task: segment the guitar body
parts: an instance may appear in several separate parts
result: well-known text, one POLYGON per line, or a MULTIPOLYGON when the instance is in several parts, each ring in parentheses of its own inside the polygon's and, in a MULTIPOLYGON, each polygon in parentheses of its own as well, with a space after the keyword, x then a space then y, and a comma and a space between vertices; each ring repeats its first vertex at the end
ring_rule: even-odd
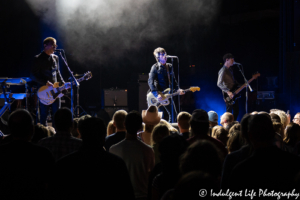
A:
MULTIPOLYGON (((166 106, 170 104, 169 98, 172 96, 179 95, 179 93, 178 91, 174 93, 170 94, 169 93, 170 89, 168 88, 162 92, 158 91, 158 95, 159 94, 163 97, 162 100, 159 101, 153 94, 154 93, 150 92, 147 95, 147 99, 148 107, 152 105, 159 107, 160 106, 166 106)), ((196 91, 200 91, 200 88, 198 87, 192 87, 190 88, 182 91, 185 92, 190 91, 194 92, 196 91)))
MULTIPOLYGON (((164 106, 166 106, 170 104, 170 102, 167 97, 164 97, 163 100, 159 101, 153 94, 154 93, 150 92, 147 95, 147 99, 148 107, 152 105, 159 107, 163 105, 164 106)), ((169 88, 167 89, 163 92, 159 92, 157 93, 162 95, 162 96, 167 93, 168 93, 170 89, 169 88)))
MULTIPOLYGON (((66 85, 63 86, 59 87, 56 88, 52 86, 43 86, 38 89, 37 95, 41 103, 45 105, 49 105, 53 103, 56 99, 61 97, 65 95, 62 92, 63 90, 68 89, 66 85)), ((84 76, 79 79, 76 80, 79 82, 80 82, 84 80, 88 80, 88 79, 92 78, 92 73, 89 71, 83 75, 84 76)), ((73 84, 74 86, 74 83, 73 84)))
POLYGON ((228 95, 227 93, 222 91, 224 100, 225 100, 226 104, 232 105, 235 104, 236 100, 242 97, 240 96, 242 95, 236 95, 231 99, 228 95))
POLYGON ((60 92, 58 92, 58 90, 52 86, 43 86, 41 87, 40 87, 37 94, 40 100, 40 102, 44 104, 45 105, 50 105, 58 98, 62 97, 64 94, 60 92))

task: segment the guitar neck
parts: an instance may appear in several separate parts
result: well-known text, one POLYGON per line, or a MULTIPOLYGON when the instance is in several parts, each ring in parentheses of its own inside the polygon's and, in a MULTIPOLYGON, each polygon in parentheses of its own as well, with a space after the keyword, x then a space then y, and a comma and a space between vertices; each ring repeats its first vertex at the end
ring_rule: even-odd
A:
MULTIPOLYGON (((64 85, 58 88, 56 88, 60 91, 64 90, 66 87, 66 85, 64 85)), ((85 77, 81 77, 83 78, 77 79, 77 82, 81 82, 81 81, 85 80, 85 77)), ((72 85, 75 85, 75 82, 72 82, 72 85)))
MULTIPOLYGON (((245 83, 233 93, 236 95, 237 94, 247 86, 247 84, 245 83)), ((255 79, 257 78, 253 77, 248 81, 248 85, 249 84, 255 79)))
MULTIPOLYGON (((167 97, 175 96, 180 94, 180 93, 178 90, 177 92, 170 94, 164 95, 167 97)), ((181 91, 186 92, 190 91, 190 89, 186 89, 181 91)))

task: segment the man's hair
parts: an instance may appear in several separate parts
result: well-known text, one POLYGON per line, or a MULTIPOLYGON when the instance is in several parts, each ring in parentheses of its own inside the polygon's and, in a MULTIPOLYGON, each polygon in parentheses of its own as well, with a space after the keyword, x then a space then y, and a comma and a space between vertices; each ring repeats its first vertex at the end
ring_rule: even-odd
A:
POLYGON ((80 120, 80 131, 82 140, 84 145, 90 145, 103 146, 105 142, 106 131, 106 127, 103 120, 99 118, 93 117, 89 117, 91 118, 87 118, 80 120))
POLYGON ((191 118, 191 114, 190 114, 187 112, 180 112, 177 117, 177 121, 181 128, 184 129, 189 129, 190 126, 189 122, 191 118))
POLYGON ((119 110, 115 112, 113 116, 113 120, 116 127, 116 128, 122 130, 120 129, 125 129, 124 122, 125 122, 125 118, 127 114, 128 113, 124 110, 119 110))
POLYGON ((53 44, 56 43, 56 39, 52 37, 48 37, 44 39, 43 44, 44 46, 46 44, 47 45, 51 42, 53 42, 53 44))
POLYGON ((226 61, 226 59, 234 58, 234 56, 230 53, 228 53, 224 55, 223 58, 224 64, 226 61))
POLYGON ((57 131, 70 131, 70 127, 71 129, 73 126, 72 112, 71 112, 69 108, 64 107, 64 108, 57 109, 59 110, 54 114, 54 118, 55 128, 57 131))
POLYGON ((192 116, 190 120, 191 131, 193 135, 198 135, 207 134, 209 130, 209 124, 208 115, 206 111, 201 109, 197 109, 193 111, 192 116))
POLYGON ((141 128, 143 121, 141 115, 141 114, 136 111, 132 111, 128 114, 127 115, 125 119, 125 126, 128 134, 136 134, 139 129, 141 128))
POLYGON ((153 145, 161 142, 163 138, 171 134, 170 133, 170 132, 167 126, 162 124, 159 124, 155 126, 151 134, 151 143, 152 147, 153 145))
POLYGON ((164 48, 159 47, 155 49, 153 53, 154 56, 157 62, 158 62, 158 58, 160 53, 165 53, 166 55, 166 52, 164 48))
POLYGON ((251 115, 248 122, 248 134, 252 134, 251 135, 252 142, 271 142, 275 135, 275 130, 274 132, 273 125, 271 119, 269 115, 261 114, 257 115, 251 115))
POLYGON ((26 110, 22 109, 19 109, 11 113, 8 119, 8 125, 11 135, 15 137, 26 138, 33 134, 34 127, 33 123, 33 119, 30 113, 26 110))
POLYGON ((222 116, 227 122, 228 123, 233 122, 234 121, 234 117, 232 113, 228 112, 225 112, 222 116))

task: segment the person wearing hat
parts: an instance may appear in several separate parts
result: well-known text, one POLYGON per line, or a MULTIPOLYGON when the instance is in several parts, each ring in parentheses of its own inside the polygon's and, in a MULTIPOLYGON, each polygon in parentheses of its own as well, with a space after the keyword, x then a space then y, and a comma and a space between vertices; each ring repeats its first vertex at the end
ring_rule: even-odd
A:
POLYGON ((143 132, 138 133, 138 137, 145 143, 149 145, 151 145, 151 134, 154 127, 156 125, 160 122, 163 113, 158 111, 157 107, 152 105, 146 110, 142 110, 142 119, 145 125, 145 128, 143 132))
POLYGON ((209 133, 211 134, 209 134, 211 137, 212 129, 213 127, 217 125, 218 125, 218 114, 214 111, 210 111, 208 112, 209 122, 209 133))
MULTIPOLYGON (((159 47, 155 49, 153 53, 155 58, 157 62, 151 68, 151 70, 149 74, 148 84, 152 93, 159 101, 163 100, 164 97, 157 92, 162 92, 167 89, 167 88, 172 87, 171 82, 172 70, 172 66, 171 64, 166 62, 167 60, 167 54, 165 49, 160 47, 159 47)), ((166 106, 161 106, 159 107, 159 111, 163 112, 163 118, 170 122, 171 121, 171 117, 169 113, 171 109, 171 104, 170 104, 166 106)), ((185 93, 180 89, 179 88, 180 94, 181 96, 185 93)), ((178 86, 174 85, 174 88, 178 86)), ((176 83, 176 79, 174 77, 175 81, 176 83)))

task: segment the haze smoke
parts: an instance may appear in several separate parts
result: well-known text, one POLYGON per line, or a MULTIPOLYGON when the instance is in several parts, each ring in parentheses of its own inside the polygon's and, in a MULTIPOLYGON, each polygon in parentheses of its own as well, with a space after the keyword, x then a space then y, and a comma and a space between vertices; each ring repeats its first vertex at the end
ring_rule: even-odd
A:
POLYGON ((27 0, 33 11, 43 19, 48 24, 55 27, 63 41, 65 49, 76 57, 77 61, 82 63, 89 61, 105 62, 109 58, 118 58, 126 52, 139 49, 148 42, 160 40, 175 32, 189 31, 192 26, 209 24, 216 15, 220 4, 218 0, 190 0, 188 1, 180 0, 86 0, 27 0))

